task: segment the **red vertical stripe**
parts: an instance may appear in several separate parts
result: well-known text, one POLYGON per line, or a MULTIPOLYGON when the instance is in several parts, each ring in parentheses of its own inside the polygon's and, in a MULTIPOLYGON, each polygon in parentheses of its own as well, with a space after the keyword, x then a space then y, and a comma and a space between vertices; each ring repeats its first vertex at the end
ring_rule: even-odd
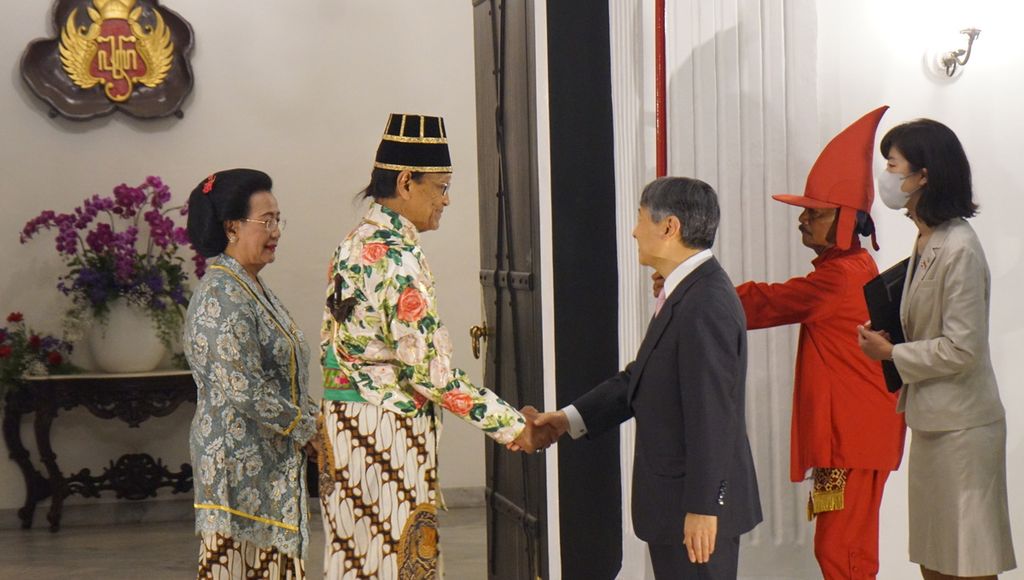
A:
POLYGON ((655 44, 656 88, 656 177, 662 177, 667 175, 667 140, 666 85, 665 46, 665 0, 655 0, 655 44))

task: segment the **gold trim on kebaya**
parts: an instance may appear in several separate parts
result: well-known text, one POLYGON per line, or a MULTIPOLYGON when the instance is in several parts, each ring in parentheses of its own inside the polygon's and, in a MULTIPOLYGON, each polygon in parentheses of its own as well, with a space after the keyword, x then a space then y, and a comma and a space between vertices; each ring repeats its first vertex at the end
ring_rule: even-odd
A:
POLYGON ((212 504, 194 504, 194 509, 203 509, 223 511, 233 515, 253 520, 258 522, 276 526, 294 532, 298 532, 300 527, 275 520, 247 513, 230 507, 212 504))

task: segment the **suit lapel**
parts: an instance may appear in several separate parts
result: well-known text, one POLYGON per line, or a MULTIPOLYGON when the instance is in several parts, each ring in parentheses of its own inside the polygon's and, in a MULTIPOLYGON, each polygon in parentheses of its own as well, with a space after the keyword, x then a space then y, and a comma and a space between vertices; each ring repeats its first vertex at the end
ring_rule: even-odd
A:
POLYGON ((901 297, 900 310, 901 323, 906 334, 907 326, 907 310, 909 302, 909 296, 916 271, 915 263, 917 259, 916 254, 916 242, 905 274, 905 279, 901 297))
POLYGON ((638 352, 631 375, 628 396, 628 400, 632 400, 639 379, 652 352, 672 320, 673 306, 681 301, 690 289, 703 278, 716 271, 721 269, 716 259, 712 257, 702 264, 685 278, 673 291, 667 298, 659 313, 652 319, 638 352))
MULTIPOLYGON (((904 300, 901 305, 901 312, 906 319, 906 310, 902 306, 911 303, 923 279, 933 266, 953 224, 952 220, 941 225, 934 230, 917 264, 913 269, 913 276, 909 280, 909 290, 905 293, 904 300)), ((915 256, 917 250, 915 245, 915 256)))

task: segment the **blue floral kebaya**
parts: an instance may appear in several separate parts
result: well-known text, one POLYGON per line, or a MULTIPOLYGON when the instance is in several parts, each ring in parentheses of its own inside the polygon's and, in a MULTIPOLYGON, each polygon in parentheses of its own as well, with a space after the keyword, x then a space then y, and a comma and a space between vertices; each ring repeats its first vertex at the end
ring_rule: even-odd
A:
POLYGON ((212 260, 210 273, 199 284, 189 306, 184 333, 185 353, 198 388, 197 407, 189 440, 195 475, 196 532, 201 535, 217 533, 237 541, 275 548, 290 557, 304 559, 308 545, 308 504, 305 477, 306 459, 301 447, 316 433, 317 406, 307 395, 309 350, 305 338, 284 306, 262 281, 254 281, 236 260, 224 254, 212 260))

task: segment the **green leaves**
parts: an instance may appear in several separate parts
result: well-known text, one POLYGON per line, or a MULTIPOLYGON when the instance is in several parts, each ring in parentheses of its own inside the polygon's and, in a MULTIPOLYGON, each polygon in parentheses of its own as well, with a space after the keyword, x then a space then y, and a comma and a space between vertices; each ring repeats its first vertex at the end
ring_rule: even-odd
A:
POLYGON ((485 404, 477 403, 471 409, 468 415, 473 420, 478 422, 483 420, 486 415, 487 411, 487 407, 485 404))
POLYGON ((432 315, 428 314, 421 319, 418 324, 418 328, 421 333, 429 335, 435 331, 438 327, 437 319, 432 315))
POLYGON ((392 404, 399 410, 404 413, 409 414, 413 414, 417 412, 417 409, 414 403, 410 401, 397 400, 392 404))

